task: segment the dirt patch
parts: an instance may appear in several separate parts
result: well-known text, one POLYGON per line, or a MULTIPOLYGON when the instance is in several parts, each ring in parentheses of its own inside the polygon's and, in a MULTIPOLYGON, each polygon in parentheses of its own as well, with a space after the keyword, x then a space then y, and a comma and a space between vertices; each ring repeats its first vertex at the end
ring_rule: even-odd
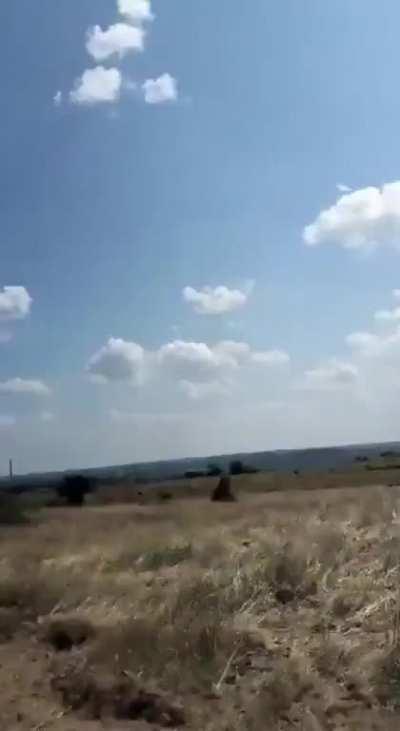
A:
POLYGON ((51 684, 54 691, 59 694, 64 706, 75 711, 80 711, 83 717, 89 720, 99 720, 105 718, 114 718, 118 720, 141 720, 167 728, 176 728, 185 724, 185 715, 182 707, 160 694, 148 691, 142 688, 138 688, 134 682, 127 678, 100 678, 87 669, 79 670, 73 668, 53 677, 51 684))

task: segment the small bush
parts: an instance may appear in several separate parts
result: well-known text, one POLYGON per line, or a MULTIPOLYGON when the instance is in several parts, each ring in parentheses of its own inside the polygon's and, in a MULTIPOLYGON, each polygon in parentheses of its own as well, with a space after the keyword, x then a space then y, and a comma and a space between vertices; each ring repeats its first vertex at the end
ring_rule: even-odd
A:
POLYGON ((69 506, 81 507, 85 501, 85 497, 91 490, 91 483, 89 479, 82 475, 67 475, 63 480, 57 491, 60 497, 65 498, 69 506))
POLYGON ((28 519, 24 512, 23 507, 19 501, 19 499, 7 494, 7 495, 0 495, 0 525, 19 525, 27 523, 28 519))

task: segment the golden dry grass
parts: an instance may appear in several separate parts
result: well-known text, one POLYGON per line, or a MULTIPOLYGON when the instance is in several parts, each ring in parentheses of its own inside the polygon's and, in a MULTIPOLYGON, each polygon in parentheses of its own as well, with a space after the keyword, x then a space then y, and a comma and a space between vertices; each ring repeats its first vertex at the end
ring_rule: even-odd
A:
MULTIPOLYGON (((127 692, 155 693, 183 706, 186 727, 195 729, 247 731, 278 729, 390 728, 400 721, 400 489, 367 487, 363 489, 292 491, 268 493, 240 491, 238 503, 218 505, 203 497, 180 498, 161 504, 92 506, 81 510, 64 508, 37 512, 29 525, 3 528, 0 535, 0 655, 16 664, 24 691, 31 692, 22 655, 19 666, 15 653, 32 650, 41 669, 40 703, 34 708, 17 697, 24 710, 19 728, 34 728, 40 714, 51 705, 54 721, 44 728, 68 729, 79 716, 79 728, 95 728, 96 718, 138 708, 127 692)), ((6 697, 0 715, 0 727, 10 728, 10 703, 6 697)), ((171 708, 156 718, 152 707, 153 728, 167 723, 171 708)), ((122 718, 146 718, 149 708, 135 716, 127 714, 122 718)))

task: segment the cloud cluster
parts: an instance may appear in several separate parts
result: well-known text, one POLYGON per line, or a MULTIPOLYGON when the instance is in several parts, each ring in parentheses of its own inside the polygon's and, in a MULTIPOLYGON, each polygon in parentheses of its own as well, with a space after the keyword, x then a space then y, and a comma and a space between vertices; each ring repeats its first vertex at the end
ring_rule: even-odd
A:
POLYGON ((91 357, 86 370, 93 377, 104 382, 128 382, 138 385, 151 378, 163 377, 176 384, 189 396, 195 398, 217 392, 225 392, 231 383, 232 377, 244 367, 254 365, 267 367, 280 366, 289 362, 289 356, 282 351, 274 350, 262 352, 253 351, 247 343, 232 341, 221 341, 213 345, 209 345, 203 342, 176 340, 165 344, 155 351, 146 351, 137 343, 111 337, 108 342, 91 357))
MULTIPOLYGON (((379 359, 384 359, 398 357, 400 366, 400 308, 396 306, 391 309, 382 309, 374 313, 374 320, 380 324, 385 323, 385 328, 380 327, 376 332, 370 330, 353 332, 346 336, 346 342, 356 356, 379 359)), ((400 297, 400 290, 393 290, 392 297, 397 301, 400 297)))
MULTIPOLYGON (((33 300, 26 288, 22 286, 4 286, 0 293, 0 322, 10 322, 24 319, 28 317, 31 311, 33 300)), ((44 396, 50 395, 51 391, 49 387, 41 380, 29 379, 24 379, 16 376, 5 381, 0 381, 0 394, 44 396)), ((16 422, 15 416, 7 415, 0 415, 0 427, 6 427, 13 426, 16 422)), ((0 331, 0 344, 9 342, 12 337, 12 333, 5 331, 0 331)))
POLYGON ((231 289, 222 285, 214 288, 207 286, 203 287, 201 290, 197 290, 190 286, 186 286, 183 291, 183 298, 187 303, 191 304, 196 312, 203 315, 218 315, 234 311, 244 306, 248 299, 248 294, 238 289, 231 289))
POLYGON ((312 246, 327 243, 336 244, 348 249, 362 249, 385 245, 390 245, 398 247, 400 238, 400 180, 384 185, 380 188, 372 186, 346 193, 340 197, 332 207, 321 211, 313 223, 304 228, 303 237, 306 244, 312 246))
MULTIPOLYGON (((400 367, 400 325, 396 307, 392 310, 379 310, 374 317, 381 327, 352 332, 346 336, 345 341, 348 350, 346 358, 334 358, 305 372, 301 388, 319 391, 342 390, 348 394, 352 393, 360 402, 370 407, 371 403, 382 412, 391 412, 394 399, 400 394, 398 375, 400 367), (385 327, 381 328, 384 321, 385 327)), ((400 291, 394 290, 393 296, 399 300, 400 291)))
MULTIPOLYGON (((117 0, 117 10, 122 18, 105 29, 96 24, 89 28, 86 34, 86 50, 95 62, 104 63, 111 59, 120 61, 129 53, 144 52, 146 36, 145 24, 154 20, 150 0, 117 0)), ((137 89, 137 84, 123 77, 120 69, 115 65, 109 68, 100 65, 85 69, 75 81, 72 89, 69 93, 69 99, 72 104, 83 106, 90 106, 115 103, 119 101, 122 89, 137 89)), ((176 79, 168 73, 164 73, 157 77, 144 80, 139 86, 144 102, 152 105, 175 101, 178 97, 178 87, 176 79)), ((54 105, 61 106, 64 95, 60 89, 53 97, 54 105)))

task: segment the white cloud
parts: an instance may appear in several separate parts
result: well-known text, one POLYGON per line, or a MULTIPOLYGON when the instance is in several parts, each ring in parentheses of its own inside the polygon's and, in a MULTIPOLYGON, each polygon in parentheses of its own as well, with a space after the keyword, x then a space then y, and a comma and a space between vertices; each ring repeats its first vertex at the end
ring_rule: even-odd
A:
POLYGON ((380 355, 398 341, 400 336, 396 332, 392 334, 380 336, 370 332, 355 332, 348 335, 346 339, 347 344, 354 350, 366 356, 380 355))
POLYGON ((200 342, 191 342, 179 340, 175 340, 162 346, 159 350, 157 355, 159 364, 175 377, 180 380, 193 381, 205 381, 210 380, 218 373, 224 370, 225 367, 234 368, 238 365, 236 359, 228 354, 211 347, 204 343, 200 342))
POLYGON ((125 381, 137 384, 142 380, 145 354, 143 348, 136 343, 117 338, 111 337, 105 345, 91 357, 86 369, 89 374, 105 382, 125 381))
POLYGON ((151 10, 151 5, 150 0, 118 0, 118 9, 120 14, 126 17, 131 21, 135 23, 140 23, 153 20, 154 16, 151 10))
POLYGON ((384 184, 381 188, 369 187, 351 192, 340 197, 332 207, 322 211, 313 223, 305 227, 303 237, 306 244, 312 246, 325 243, 331 243, 354 249, 368 248, 383 244, 398 246, 400 242, 400 181, 384 184))
POLYGON ((281 365, 286 364, 290 362, 290 358, 289 354, 281 350, 276 349, 269 351, 254 352, 251 357, 254 363, 269 365, 281 365))
POLYGON ((224 340, 216 344, 213 348, 214 352, 221 358, 223 362, 228 362, 235 367, 249 361, 251 358, 251 349, 249 345, 243 342, 230 340, 224 340))
POLYGON ((357 380, 358 374, 358 369, 353 363, 343 362, 337 360, 333 360, 321 366, 305 371, 305 387, 325 390, 326 389, 346 387, 353 384, 357 380))
POLYGON ((63 95, 61 91, 59 89, 55 94, 53 98, 54 105, 58 107, 59 106, 62 104, 63 95))
POLYGON ((129 52, 144 50, 144 39, 145 35, 144 30, 140 27, 132 26, 125 23, 116 23, 103 31, 101 27, 97 25, 88 30, 86 47, 89 54, 97 61, 103 61, 113 55, 117 55, 120 59, 129 52))
POLYGON ((48 396, 51 392, 50 388, 43 382, 39 380, 27 379, 17 377, 0 383, 0 392, 12 394, 30 394, 40 396, 48 396))
POLYGON ((243 367, 253 364, 270 365, 280 365, 288 362, 289 356, 282 351, 274 350, 263 352, 253 352, 247 343, 234 341, 221 341, 212 346, 202 342, 191 342, 178 340, 162 345, 157 354, 159 366, 180 383, 184 391, 193 398, 198 398, 209 393, 226 392, 231 386, 232 377, 243 367), (195 388, 195 384, 202 384, 202 388, 195 388))
POLYGON ((388 408, 387 398, 393 400, 398 398, 399 389, 398 374, 400 366, 400 332, 399 315, 396 308, 392 311, 379 311, 375 314, 375 318, 386 322, 387 326, 384 330, 380 329, 376 332, 365 331, 350 333, 345 340, 352 351, 352 359, 359 369, 364 385, 364 400, 369 401, 375 399, 378 403, 381 398, 381 405, 383 409, 385 402, 388 408))
POLYGON ((142 85, 142 90, 143 88, 145 102, 149 104, 160 104, 175 101, 178 96, 177 80, 168 73, 165 73, 155 79, 147 79, 142 85))
POLYGON ((0 320, 16 320, 25 318, 29 315, 31 307, 33 301, 25 287, 19 286, 5 286, 0 292, 0 320))
POLYGON ((246 368, 253 369, 260 366, 278 367, 288 362, 289 356, 281 350, 274 350, 262 352, 252 350, 247 343, 228 340, 209 345, 203 342, 187 341, 179 339, 165 343, 156 351, 145 351, 139 344, 110 337, 108 342, 90 358, 86 370, 92 380, 103 382, 127 382, 142 386, 151 383, 151 387, 163 384, 168 392, 171 385, 175 386, 192 399, 198 399, 213 395, 229 393, 241 374, 246 372, 246 368))
POLYGON ((230 289, 223 285, 214 288, 207 286, 203 287, 200 291, 188 286, 183 289, 183 297, 185 301, 192 305, 194 309, 198 314, 209 315, 218 315, 234 311, 244 306, 248 299, 248 294, 238 289, 230 289))
POLYGON ((345 184, 339 183, 336 186, 337 190, 342 193, 348 193, 352 191, 352 188, 345 184))
POLYGON ((92 69, 88 69, 84 71, 81 77, 76 80, 74 88, 70 93, 70 99, 72 103, 80 105, 94 105, 100 103, 112 103, 118 101, 120 95, 122 80, 120 71, 116 68, 111 68, 107 69, 102 66, 98 66, 92 69))
POLYGON ((400 299, 400 289, 394 289, 392 292, 393 297, 396 299, 400 299))

